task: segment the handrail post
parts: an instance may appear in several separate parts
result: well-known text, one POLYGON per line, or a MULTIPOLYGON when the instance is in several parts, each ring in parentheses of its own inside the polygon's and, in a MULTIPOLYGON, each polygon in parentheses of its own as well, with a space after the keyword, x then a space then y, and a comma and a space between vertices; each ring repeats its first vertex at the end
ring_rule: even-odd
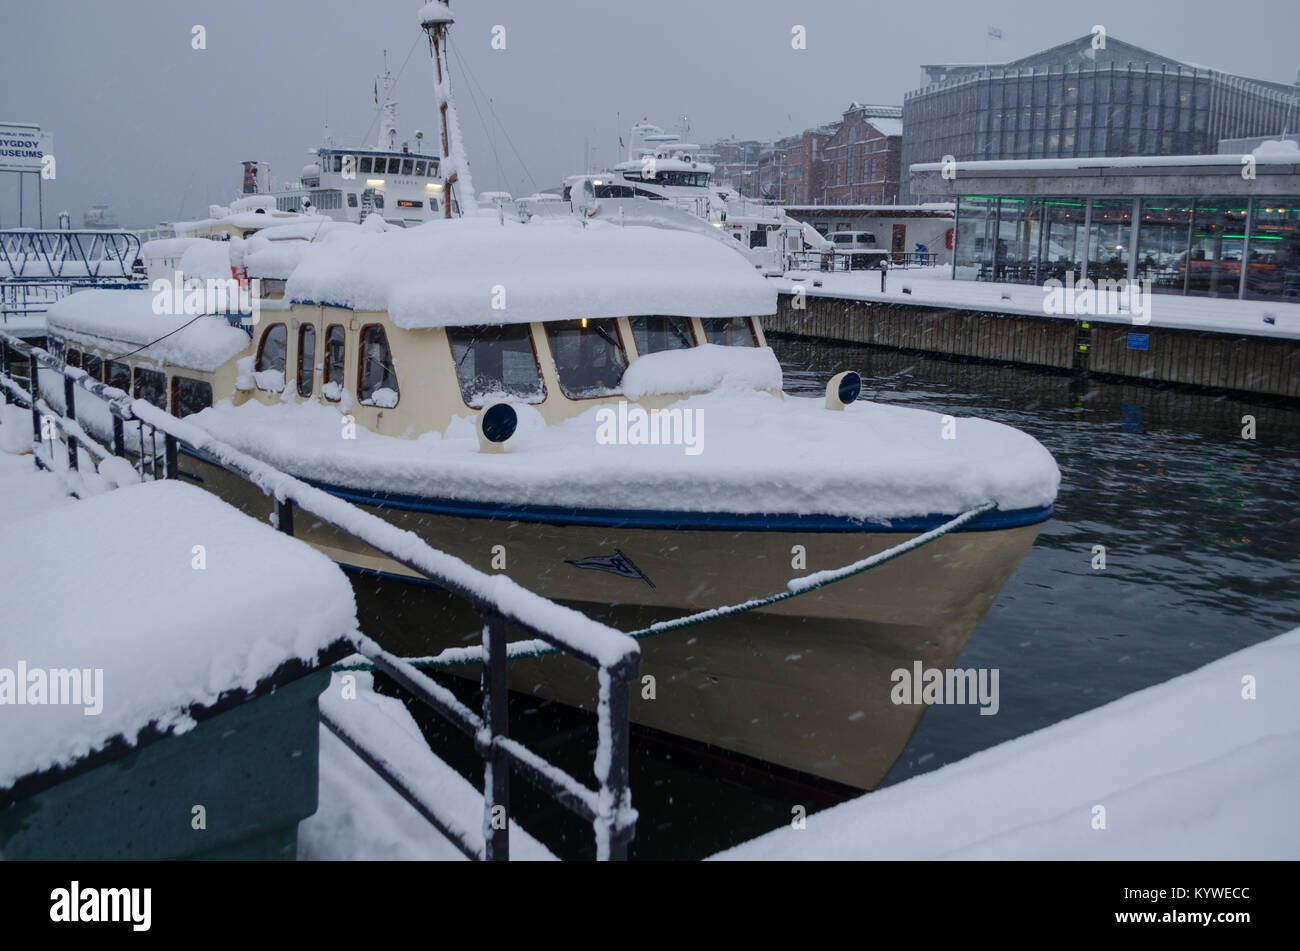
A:
POLYGON ((508 737, 507 680, 507 649, 508 627, 502 614, 484 614, 483 641, 485 656, 482 675, 483 721, 488 734, 486 747, 481 749, 484 762, 484 812, 483 829, 486 860, 491 861, 509 860, 509 794, 510 766, 508 756, 496 746, 496 739, 508 737))
MULTIPOLYGON (((279 531, 290 536, 294 536, 294 505, 292 500, 286 499, 282 500, 277 499, 275 504, 276 520, 276 526, 279 531)), ((169 458, 169 467, 172 462, 169 458)))
POLYGON ((179 478, 178 465, 178 442, 175 436, 165 432, 164 436, 165 458, 165 479, 175 479, 179 478))
MULTIPOLYGON (((65 416, 76 424, 75 393, 75 387, 71 378, 67 376, 66 371, 63 377, 64 385, 65 409, 65 416)), ((78 471, 78 447, 77 440, 73 432, 65 428, 65 434, 67 441, 69 467, 71 471, 78 471)))
MULTIPOLYGON (((42 440, 41 416, 38 405, 39 399, 38 362, 34 351, 29 351, 28 355, 29 373, 29 382, 33 431, 33 445, 38 448, 42 440)), ((38 469, 43 468, 38 451, 33 454, 38 469)))
POLYGON ((606 783, 612 807, 612 813, 609 831, 609 859, 613 861, 626 861, 629 843, 634 834, 634 827, 624 830, 621 825, 622 811, 630 805, 629 767, 630 747, 630 692, 639 667, 639 658, 634 658, 630 664, 622 663, 610 672, 610 691, 608 711, 611 744, 609 773, 606 783))

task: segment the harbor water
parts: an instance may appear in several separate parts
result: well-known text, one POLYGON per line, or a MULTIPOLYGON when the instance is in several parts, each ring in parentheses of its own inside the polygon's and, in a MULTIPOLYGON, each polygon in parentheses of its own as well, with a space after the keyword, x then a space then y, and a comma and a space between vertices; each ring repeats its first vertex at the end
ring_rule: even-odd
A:
MULTIPOLYGON (((956 361, 852 345, 779 337, 770 340, 783 366, 787 393, 820 396, 829 377, 841 369, 856 369, 864 378, 863 398, 941 412, 959 418, 974 414, 1030 432, 1054 454, 1063 476, 1055 514, 999 596, 954 666, 998 672, 998 712, 982 716, 979 705, 934 705, 884 782, 891 785, 1171 678, 1296 626, 1300 611, 1300 408, 1292 404, 1089 378, 1025 368, 956 361)), ((632 858, 700 858, 857 794, 633 726, 632 790, 640 816, 632 858)), ((579 776, 596 740, 590 719, 557 704, 512 695, 512 726, 516 735, 579 776)), ((514 817, 562 858, 591 855, 590 829, 514 780, 514 817)), ((476 760, 467 742, 412 706, 433 747, 477 783, 476 760)), ((384 612, 385 591, 357 586, 362 612, 384 612)), ((471 698, 474 685, 445 675, 441 680, 471 698)))

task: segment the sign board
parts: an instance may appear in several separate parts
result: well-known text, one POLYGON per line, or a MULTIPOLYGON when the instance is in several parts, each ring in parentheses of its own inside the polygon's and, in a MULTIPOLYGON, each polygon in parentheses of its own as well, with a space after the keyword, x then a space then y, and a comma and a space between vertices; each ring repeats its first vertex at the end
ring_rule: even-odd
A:
POLYGON ((0 171, 12 171, 38 173, 42 170, 42 157, 53 152, 53 134, 41 131, 40 126, 17 123, 0 123, 0 171))
POLYGON ((1149 334, 1129 333, 1127 336, 1127 349, 1140 350, 1144 351, 1149 350, 1149 334))

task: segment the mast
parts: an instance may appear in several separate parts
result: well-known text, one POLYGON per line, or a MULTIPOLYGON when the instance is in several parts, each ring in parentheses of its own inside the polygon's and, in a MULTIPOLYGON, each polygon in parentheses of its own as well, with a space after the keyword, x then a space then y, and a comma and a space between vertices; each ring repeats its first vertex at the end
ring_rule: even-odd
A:
POLYGON ((392 99, 393 80, 388 66, 386 49, 384 55, 384 71, 382 75, 383 97, 381 101, 382 117, 377 142, 375 148, 379 151, 396 151, 397 127, 397 121, 396 112, 397 102, 392 99))
POLYGON ((448 0, 431 0, 420 9, 420 23, 428 36, 434 69, 435 103, 441 124, 442 174, 446 190, 443 201, 445 218, 451 218, 452 189, 454 185, 461 213, 473 215, 477 210, 469 169, 451 90, 448 65, 444 61, 447 44, 448 29, 454 21, 449 9, 448 0))

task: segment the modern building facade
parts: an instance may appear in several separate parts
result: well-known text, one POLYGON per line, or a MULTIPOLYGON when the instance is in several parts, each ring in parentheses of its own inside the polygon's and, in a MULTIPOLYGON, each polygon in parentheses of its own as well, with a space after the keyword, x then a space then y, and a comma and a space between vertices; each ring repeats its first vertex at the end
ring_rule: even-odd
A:
MULTIPOLYGON (((1180 62, 1109 36, 1098 49, 1090 35, 999 66, 924 66, 925 87, 906 95, 903 107, 903 166, 940 161, 947 155, 959 161, 1152 155, 1186 155, 1214 153, 1221 139, 1276 135, 1297 129, 1297 86, 1246 78, 1180 62)), ((910 200, 929 200, 931 196, 910 193, 910 200)))
POLYGON ((913 187, 928 194, 941 194, 958 204, 953 278, 1035 284, 1051 281, 1148 280, 1153 293, 1229 298, 1300 301, 1300 148, 1267 144, 1254 153, 1199 156, 1167 156, 956 163, 955 168, 936 163, 912 166, 913 187))

